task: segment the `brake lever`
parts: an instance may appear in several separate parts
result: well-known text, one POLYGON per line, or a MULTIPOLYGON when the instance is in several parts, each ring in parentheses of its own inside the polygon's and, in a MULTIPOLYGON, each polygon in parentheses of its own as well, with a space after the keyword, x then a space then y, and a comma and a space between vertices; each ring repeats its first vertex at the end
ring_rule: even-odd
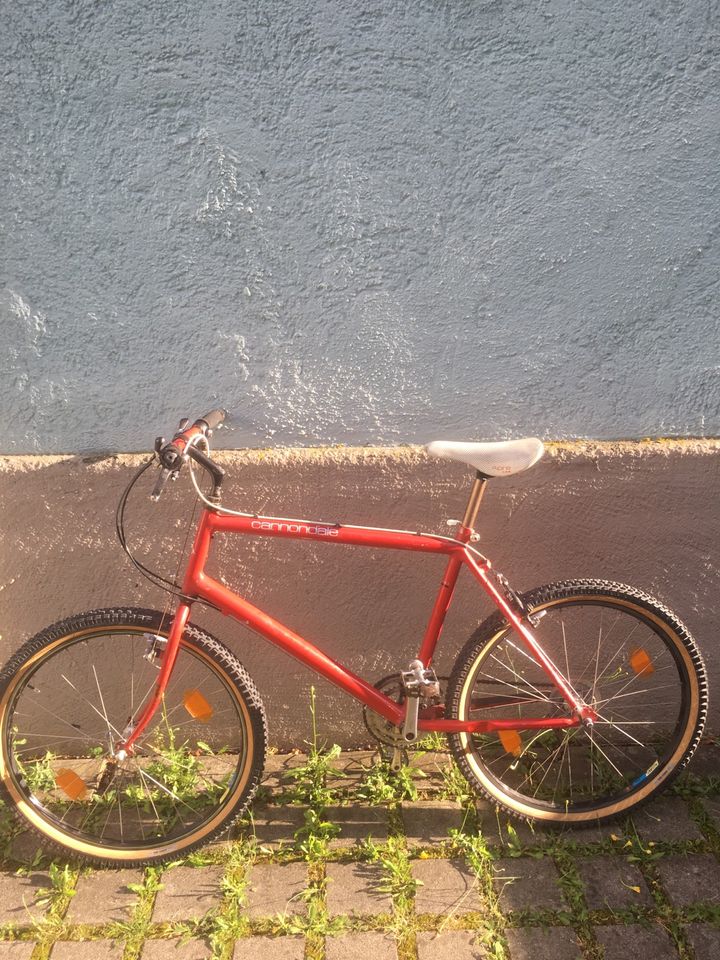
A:
POLYGON ((168 480, 175 472, 164 467, 161 470, 150 497, 152 501, 157 502, 160 498, 164 488, 168 480))

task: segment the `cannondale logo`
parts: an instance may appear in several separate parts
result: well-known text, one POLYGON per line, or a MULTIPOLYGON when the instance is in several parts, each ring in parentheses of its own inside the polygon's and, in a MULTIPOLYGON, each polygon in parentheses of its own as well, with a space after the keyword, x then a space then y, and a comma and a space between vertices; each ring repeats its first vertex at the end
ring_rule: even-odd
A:
POLYGON ((310 525, 287 522, 265 521, 253 521, 251 525, 253 529, 268 532, 318 536, 337 537, 339 533, 339 529, 320 525, 310 525))

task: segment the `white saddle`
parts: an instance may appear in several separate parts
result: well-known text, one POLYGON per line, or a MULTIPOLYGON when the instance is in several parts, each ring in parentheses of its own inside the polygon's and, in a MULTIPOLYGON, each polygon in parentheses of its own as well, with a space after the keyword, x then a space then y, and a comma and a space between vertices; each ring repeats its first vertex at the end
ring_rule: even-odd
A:
POLYGON ((475 443, 447 441, 434 441, 426 445, 426 450, 430 455, 454 460, 468 464, 488 477, 509 476, 525 470, 534 465, 543 456, 544 448, 542 441, 536 438, 524 438, 510 441, 475 443))

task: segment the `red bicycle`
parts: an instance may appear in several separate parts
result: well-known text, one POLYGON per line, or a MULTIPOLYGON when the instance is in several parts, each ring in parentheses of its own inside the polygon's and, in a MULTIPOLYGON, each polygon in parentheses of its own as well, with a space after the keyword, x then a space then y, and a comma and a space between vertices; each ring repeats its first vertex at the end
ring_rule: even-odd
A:
POLYGON ((209 437, 224 419, 223 411, 214 411, 191 424, 184 420, 170 443, 158 438, 154 456, 134 476, 118 507, 118 533, 135 565, 177 597, 173 615, 133 607, 95 610, 53 624, 22 646, 0 674, 0 779, 3 795, 25 824, 65 850, 94 861, 129 864, 155 862, 180 855, 220 834, 247 809, 262 776, 267 740, 265 711, 256 687, 233 652, 188 619, 193 602, 205 602, 253 629, 364 704, 367 728, 396 753, 431 731, 446 735, 458 765, 471 786, 514 815, 559 824, 587 824, 624 814, 657 793, 687 764, 699 742, 707 712, 707 682, 702 658, 687 629, 673 613, 646 593, 615 583, 587 579, 554 583, 519 596, 475 547, 474 525, 488 479, 529 469, 543 454, 543 444, 537 438, 495 443, 431 443, 428 453, 465 462, 476 470, 465 514, 453 535, 264 516, 230 510, 220 505, 224 470, 209 457, 209 437), (446 556, 447 563, 416 659, 377 684, 366 681, 206 573, 206 565, 216 532, 402 550, 446 556), (182 584, 161 578, 131 556, 124 533, 124 513, 130 489, 154 462, 161 467, 153 497, 187 464, 203 505, 182 584), (431 664, 460 571, 465 567, 498 607, 497 613, 479 626, 460 652, 443 691, 431 664), (192 464, 205 470, 213 486, 207 496, 200 491, 192 464))

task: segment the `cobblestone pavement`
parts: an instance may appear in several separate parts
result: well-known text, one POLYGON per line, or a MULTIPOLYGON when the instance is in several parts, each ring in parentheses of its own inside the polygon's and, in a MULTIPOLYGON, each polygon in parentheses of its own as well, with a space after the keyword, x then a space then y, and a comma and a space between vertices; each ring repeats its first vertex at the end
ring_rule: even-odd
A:
POLYGON ((672 790, 629 821, 560 834, 514 825, 489 805, 474 802, 445 754, 420 751, 395 779, 370 751, 332 755, 311 782, 303 754, 270 756, 264 786, 247 823, 225 839, 165 868, 98 870, 45 859, 30 835, 5 836, 5 857, 0 875, 0 960, 201 960, 451 960, 622 960, 638 956, 662 960, 720 960, 720 748, 704 743, 690 771, 672 790))

